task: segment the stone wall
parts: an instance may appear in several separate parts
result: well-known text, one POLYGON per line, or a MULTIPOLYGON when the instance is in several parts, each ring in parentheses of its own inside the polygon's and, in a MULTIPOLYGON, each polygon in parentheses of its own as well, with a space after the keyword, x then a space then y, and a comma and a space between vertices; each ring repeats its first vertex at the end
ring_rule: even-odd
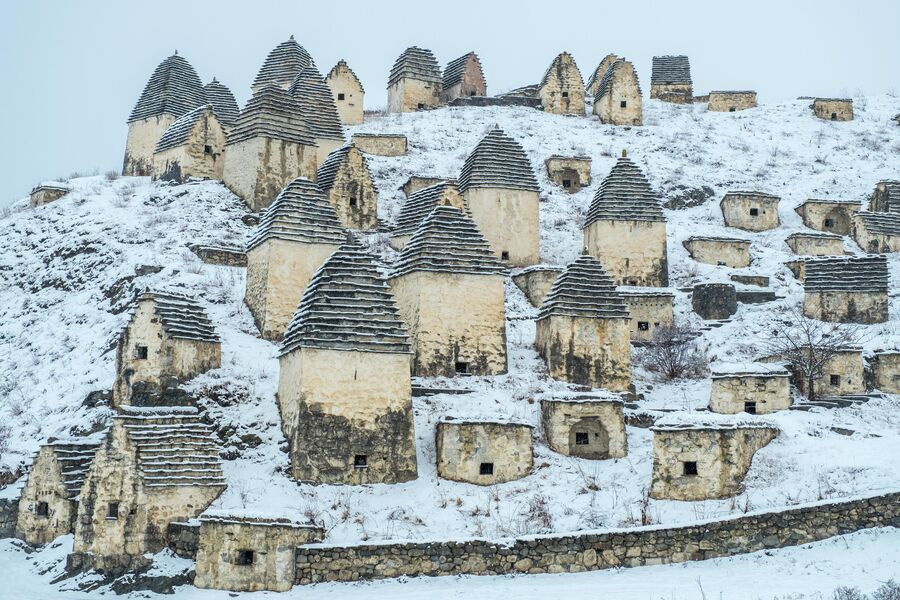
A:
POLYGON ((618 400, 597 400, 575 398, 570 400, 558 399, 546 399, 541 401, 543 431, 549 447, 554 451, 564 455, 590 459, 620 458, 627 455, 627 440, 622 402, 618 400))
POLYGON ((888 295, 886 291, 880 292, 815 292, 807 290, 804 295, 803 312, 807 317, 830 322, 872 324, 886 322, 888 318, 888 295))
POLYGON ((802 217, 804 225, 814 230, 828 232, 840 235, 850 235, 853 231, 853 215, 861 209, 861 202, 843 202, 823 200, 807 200, 794 210, 802 217))
POLYGON ((710 402, 709 408, 713 413, 736 414, 741 412, 751 412, 755 414, 765 414, 789 408, 791 404, 790 379, 788 375, 765 375, 761 374, 745 375, 717 375, 713 373, 710 402), (753 403, 753 410, 749 411, 746 403, 753 403))
POLYGON ((395 82, 388 87, 388 101, 387 112, 392 113, 413 112, 437 107, 441 105, 441 97, 442 87, 440 82, 430 82, 404 77, 395 82))
POLYGON ((226 134, 211 109, 207 109, 203 116, 196 121, 188 137, 183 144, 154 154, 152 175, 154 179, 170 180, 182 183, 192 177, 204 179, 222 180, 224 171, 226 134))
POLYGON ((708 111, 731 112, 757 107, 757 96, 755 91, 713 91, 709 93, 708 102, 708 111))
POLYGON ((549 179, 569 193, 574 193, 591 185, 591 158, 578 156, 574 157, 552 156, 544 162, 549 179))
POLYGON ((602 569, 673 563, 737 555, 761 550, 799 545, 874 527, 900 526, 900 492, 858 499, 823 502, 772 512, 759 512, 724 520, 671 527, 646 527, 629 530, 611 530, 526 538, 495 542, 479 540, 348 546, 306 546, 298 549, 296 583, 303 584, 331 581, 373 580, 404 576, 483 575, 583 572, 602 569))
POLYGON ((534 266, 512 275, 512 279, 515 284, 525 295, 533 306, 538 307, 543 303, 553 284, 562 272, 562 268, 552 267, 534 266))
POLYGON ((722 283, 708 283, 694 285, 691 297, 693 311, 698 314, 701 318, 709 320, 718 320, 727 319, 737 311, 737 297, 734 285, 722 283))
POLYGON ((247 255, 243 248, 232 247, 212 246, 196 244, 190 246, 191 251, 195 253, 203 262, 215 265, 237 267, 247 267, 247 255))
POLYGON ((540 200, 538 192, 526 190, 498 188, 479 187, 467 189, 463 194, 472 218, 499 258, 512 267, 536 265, 540 261, 539 244, 540 233, 539 220, 539 206, 540 200))
POLYGON ((803 256, 830 256, 841 255, 845 253, 843 243, 843 239, 839 237, 823 236, 822 234, 810 235, 799 234, 793 234, 786 239, 786 243, 795 254, 803 256))
POLYGON ((122 174, 124 176, 151 176, 153 165, 153 157, 157 144, 165 131, 177 118, 172 114, 162 114, 129 123, 122 174))
POLYGON ((690 237, 684 241, 683 245, 694 260, 705 264, 720 265, 735 268, 742 268, 750 265, 750 250, 751 241, 725 238, 690 237))
POLYGON ((539 94, 544 112, 562 115, 585 115, 585 91, 581 75, 573 58, 567 52, 556 57, 547 72, 539 90, 539 94))
POLYGON ((180 557, 195 560, 199 546, 200 524, 196 521, 190 522, 172 522, 167 525, 165 537, 167 547, 175 554, 180 557))
POLYGON ((68 193, 69 189, 50 187, 38 187, 30 193, 30 205, 33 207, 41 206, 55 201, 64 196, 68 193))
POLYGON ((822 99, 816 98, 813 103, 813 109, 815 116, 821 119, 836 121, 848 121, 853 120, 854 116, 853 111, 853 104, 851 99, 822 99))
MULTIPOLYGON (((865 369, 861 350, 845 350, 837 353, 827 361, 822 370, 822 376, 817 378, 812 382, 816 397, 833 396, 862 393, 866 391, 866 387, 864 377, 865 369)), ((800 377, 794 377, 794 383, 801 392, 805 393, 809 384, 800 377)))
POLYGON ((602 123, 607 124, 627 126, 642 126, 642 100, 637 75, 631 62, 625 61, 617 65, 612 75, 612 81, 608 86, 605 94, 596 98, 593 104, 593 114, 597 115, 602 123))
POLYGON ((252 211, 258 211, 269 206, 286 185, 298 177, 304 177, 315 181, 317 166, 317 147, 299 144, 277 139, 256 137, 227 146, 223 171, 223 182, 231 191, 244 200, 252 211))
POLYGON ((873 370, 874 382, 875 388, 883 392, 894 394, 900 394, 900 351, 886 351, 876 352, 870 361, 873 370))
POLYGON ((630 329, 632 341, 644 341, 652 339, 655 330, 661 326, 672 326, 674 322, 674 310, 673 306, 674 298, 671 293, 654 293, 633 288, 629 289, 620 287, 619 290, 622 295, 630 314, 630 329))
POLYGON ((352 144, 356 146, 359 150, 365 153, 380 156, 400 156, 407 154, 408 144, 406 135, 377 134, 371 134, 357 133, 352 135, 352 144))
POLYGON ((878 233, 869 230, 866 226, 866 222, 860 215, 855 215, 853 221, 853 237, 857 244, 865 251, 869 253, 888 253, 900 251, 900 234, 878 233))
POLYGON ((339 63, 327 76, 326 83, 330 89, 342 124, 347 125, 357 125, 363 123, 364 113, 364 90, 347 66, 339 63))
POLYGON ((377 193, 374 182, 364 157, 358 148, 351 147, 337 169, 331 186, 327 191, 328 199, 334 207, 341 224, 348 228, 362 230, 370 230, 378 228, 377 215, 377 193))
POLYGON ((19 501, 16 499, 0 499, 0 538, 9 538, 15 535, 16 524, 18 516, 18 507, 19 501))
POLYGON ((438 476, 445 479, 482 485, 491 485, 519 479, 530 474, 533 464, 532 426, 526 424, 473 421, 469 422, 441 421, 436 426, 436 459, 438 476))
POLYGON ((658 99, 662 101, 679 104, 692 104, 694 101, 692 84, 651 84, 650 95, 650 99, 658 99))
POLYGON ((77 510, 77 502, 70 499, 64 482, 60 462, 56 459, 53 446, 43 445, 35 458, 20 497, 18 520, 16 526, 16 536, 32 545, 45 544, 60 536, 73 532, 77 510), (37 505, 42 502, 47 504, 46 514, 38 514, 37 505))
POLYGON ((589 224, 584 230, 584 250, 598 260, 613 280, 619 285, 662 286, 668 285, 668 268, 666 238, 666 223, 662 221, 652 221, 598 220, 589 224))
POLYGON ((778 210, 779 198, 763 194, 742 192, 728 192, 720 204, 726 226, 757 232, 777 228, 780 222, 778 210))
POLYGON ((400 189, 401 189, 406 197, 421 189, 446 181, 446 178, 415 175, 411 175, 407 180, 400 189))
POLYGON ((537 321, 535 343, 536 349, 545 362, 551 377, 567 382, 619 391, 627 390, 631 383, 631 354, 629 320, 621 318, 611 319, 551 315, 537 321))

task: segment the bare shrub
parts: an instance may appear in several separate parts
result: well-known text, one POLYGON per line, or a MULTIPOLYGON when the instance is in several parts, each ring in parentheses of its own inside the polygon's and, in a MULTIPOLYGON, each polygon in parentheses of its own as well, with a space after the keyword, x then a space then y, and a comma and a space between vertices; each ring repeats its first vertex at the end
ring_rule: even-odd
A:
POLYGON ((824 322, 808 318, 796 307, 784 308, 774 322, 771 337, 763 344, 769 353, 770 357, 782 360, 788 364, 795 377, 797 384, 810 400, 815 400, 814 382, 824 375, 824 370, 829 361, 849 346, 854 346, 863 341, 863 330, 857 325, 824 322))
POLYGON ((854 587, 843 586, 835 589, 832 596, 833 600, 868 600, 868 596, 861 592, 858 588, 854 587))
POLYGON ((648 345, 639 356, 638 360, 639 364, 665 381, 677 379, 699 379, 705 377, 708 371, 708 359, 706 354, 696 341, 697 332, 689 327, 674 325, 657 327, 648 345))
POLYGON ((115 170, 108 170, 104 175, 104 176, 107 181, 113 181, 117 180, 120 176, 119 172, 115 170))
POLYGON ((879 587, 872 595, 873 600, 900 600, 900 583, 895 582, 892 578, 879 587))

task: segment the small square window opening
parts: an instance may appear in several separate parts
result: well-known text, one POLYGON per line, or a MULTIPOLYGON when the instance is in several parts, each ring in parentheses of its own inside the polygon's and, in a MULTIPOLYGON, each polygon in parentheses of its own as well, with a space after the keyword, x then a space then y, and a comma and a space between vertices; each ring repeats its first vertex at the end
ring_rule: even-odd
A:
POLYGON ((236 565, 248 566, 254 564, 255 554, 254 550, 245 549, 237 550, 237 554, 235 562, 236 565))
POLYGON ((494 464, 490 462, 485 462, 480 464, 479 469, 479 475, 493 475, 494 469, 494 464))
POLYGON ((589 445, 589 436, 588 432, 575 432, 575 441, 576 445, 589 445))
POLYGON ((687 461, 683 463, 683 475, 688 476, 695 476, 698 474, 697 461, 687 461))
POLYGON ((641 331, 649 331, 649 322, 638 321, 638 330, 641 331))
POLYGON ((833 386, 839 386, 841 382, 841 379, 839 374, 831 374, 829 380, 830 385, 833 386))
POLYGON ((341 101, 345 100, 345 94, 343 93, 339 93, 338 96, 338 100, 341 101))
POLYGON ((759 209, 757 208, 750 208, 749 211, 750 216, 758 216, 759 214, 759 209))
POLYGON ((35 509, 36 515, 40 517, 45 517, 49 516, 49 507, 47 502, 38 502, 35 509))
POLYGON ((135 359, 148 359, 148 347, 143 345, 138 345, 135 349, 135 359))
POLYGON ((744 412, 751 414, 757 414, 757 406, 756 402, 749 401, 744 403, 744 412))
POLYGON ((368 466, 367 455, 360 455, 354 455, 353 468, 367 468, 368 466))
POLYGON ((117 520, 119 516, 119 502, 109 502, 108 506, 106 518, 110 520, 117 520))

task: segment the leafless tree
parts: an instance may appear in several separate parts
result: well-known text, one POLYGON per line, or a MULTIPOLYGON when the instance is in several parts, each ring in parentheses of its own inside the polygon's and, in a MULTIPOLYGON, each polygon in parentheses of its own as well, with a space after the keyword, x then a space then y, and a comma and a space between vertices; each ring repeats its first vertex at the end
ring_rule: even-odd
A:
POLYGON ((810 401, 815 399, 815 381, 823 376, 825 368, 831 360, 843 350, 863 342, 863 330, 857 325, 825 322, 808 318, 796 307, 783 309, 773 323, 771 336, 764 344, 770 357, 781 359, 788 364, 802 390, 810 401))
POLYGON ((655 373, 664 380, 688 378, 700 378, 705 376, 708 370, 708 359, 705 353, 696 342, 697 332, 687 327, 674 325, 657 327, 653 333, 650 343, 640 355, 639 363, 649 371, 655 373))

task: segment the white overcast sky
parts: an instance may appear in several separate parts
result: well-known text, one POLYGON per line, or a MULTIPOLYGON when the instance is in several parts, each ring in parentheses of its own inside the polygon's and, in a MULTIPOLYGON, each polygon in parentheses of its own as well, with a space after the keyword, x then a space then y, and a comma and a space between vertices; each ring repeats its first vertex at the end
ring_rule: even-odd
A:
POLYGON ((241 106, 248 99, 250 83, 269 50, 292 35, 311 53, 323 73, 344 57, 364 83, 368 108, 386 104, 386 79, 392 63, 405 47, 416 45, 432 49, 441 65, 473 49, 481 57, 491 94, 538 81, 553 58, 564 49, 573 54, 585 79, 605 54, 613 52, 634 61, 645 95, 649 92, 650 63, 652 55, 684 53, 690 56, 695 94, 715 89, 755 89, 761 102, 774 102, 802 95, 849 95, 900 92, 900 3, 896 0, 754 0, 747 2, 606 0, 555 2, 525 0, 375 1, 153 0, 149 2, 2 0, 0 23, 0 207, 25 195, 36 182, 80 171, 120 169, 126 135, 125 120, 154 68, 176 49, 191 62, 205 84, 214 76, 231 88, 241 106))

